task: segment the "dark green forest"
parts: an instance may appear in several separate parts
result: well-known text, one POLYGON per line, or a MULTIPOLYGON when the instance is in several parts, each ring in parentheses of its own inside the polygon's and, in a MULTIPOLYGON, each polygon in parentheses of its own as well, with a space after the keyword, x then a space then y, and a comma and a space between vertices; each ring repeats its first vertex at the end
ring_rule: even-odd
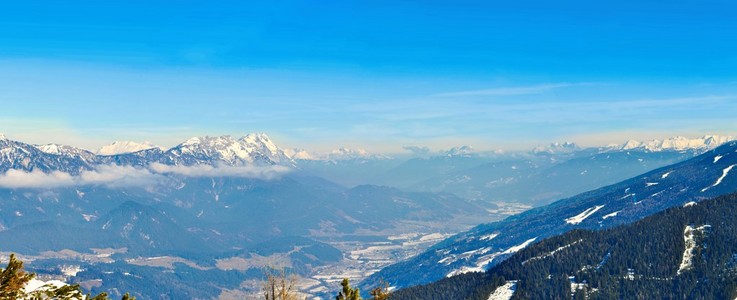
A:
POLYGON ((737 194, 731 194, 685 207, 672 208, 632 224, 600 231, 576 230, 535 243, 484 273, 471 273, 444 279, 431 284, 400 290, 393 293, 391 299, 488 299, 490 293, 510 280, 517 280, 516 289, 512 299, 735 299, 737 295, 737 194), (691 263, 681 269, 686 243, 684 236, 687 227, 691 228, 692 250, 687 252, 691 263))

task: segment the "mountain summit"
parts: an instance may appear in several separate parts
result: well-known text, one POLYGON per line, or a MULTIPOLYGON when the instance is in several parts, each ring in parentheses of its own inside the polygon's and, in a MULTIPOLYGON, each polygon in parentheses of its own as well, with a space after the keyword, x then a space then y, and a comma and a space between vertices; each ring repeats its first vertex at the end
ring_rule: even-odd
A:
POLYGON ((131 153, 154 148, 159 148, 165 150, 148 142, 140 143, 129 141, 116 141, 111 144, 101 147, 97 152, 98 155, 115 155, 120 154, 131 153))
POLYGON ((194 137, 177 146, 166 151, 174 156, 174 162, 188 165, 206 163, 212 159, 223 161, 230 165, 267 164, 274 164, 295 165, 294 161, 282 150, 275 145, 266 134, 260 133, 252 133, 237 139, 228 135, 216 137, 205 136, 203 137, 194 137))

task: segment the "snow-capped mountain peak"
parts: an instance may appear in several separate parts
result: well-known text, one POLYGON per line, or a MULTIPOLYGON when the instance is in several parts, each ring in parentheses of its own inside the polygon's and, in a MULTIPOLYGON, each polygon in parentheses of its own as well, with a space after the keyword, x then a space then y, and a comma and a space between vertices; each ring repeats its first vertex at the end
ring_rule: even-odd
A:
POLYGON ((131 153, 154 148, 158 148, 163 149, 148 142, 140 143, 129 141, 116 141, 111 144, 101 147, 97 152, 98 155, 107 155, 105 156, 121 154, 131 153))
POLYGON ((465 156, 472 155, 475 151, 473 147, 466 145, 462 145, 464 146, 460 146, 449 149, 446 153, 447 156, 465 156))
POLYGON ((567 142, 559 143, 561 142, 556 142, 550 144, 546 146, 538 146, 532 149, 532 153, 549 153, 553 154, 560 153, 569 153, 577 151, 582 149, 575 143, 571 142, 567 142))
POLYGON ((621 150, 628 150, 637 149, 656 152, 670 150, 680 151, 687 150, 699 150, 703 151, 712 149, 736 138, 731 136, 730 136, 706 135, 705 136, 691 139, 683 136, 677 136, 663 140, 654 139, 652 140, 642 142, 633 140, 630 140, 621 146, 621 150))
POLYGON ((251 133, 243 137, 239 140, 244 143, 255 148, 259 148, 265 152, 269 152, 269 154, 274 155, 279 155, 280 150, 271 140, 266 134, 262 133, 251 133))
POLYGON ((63 149, 66 147, 63 145, 55 144, 51 143, 53 144, 39 145, 35 146, 40 150, 45 153, 57 155, 61 155, 65 153, 67 149, 63 149))
POLYGON ((68 157, 72 158, 76 158, 80 159, 86 163, 90 163, 95 161, 95 154, 89 151, 71 146, 51 143, 50 144, 40 145, 35 145, 33 146, 42 152, 49 154, 68 157))
POLYGON ((216 137, 205 136, 203 137, 194 137, 175 147, 170 150, 174 155, 181 158, 184 155, 189 157, 183 163, 187 164, 207 162, 205 160, 212 159, 221 160, 233 165, 241 165, 254 163, 259 164, 274 164, 295 165, 294 161, 286 153, 276 146, 266 134, 260 133, 258 134, 249 134, 237 139, 227 135, 216 137))

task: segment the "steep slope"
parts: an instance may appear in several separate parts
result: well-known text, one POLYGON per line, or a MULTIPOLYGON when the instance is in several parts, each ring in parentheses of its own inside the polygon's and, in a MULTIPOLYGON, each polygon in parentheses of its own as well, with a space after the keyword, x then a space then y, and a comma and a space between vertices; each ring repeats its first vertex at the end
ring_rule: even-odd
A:
POLYGON ((599 229, 633 222, 668 208, 736 191, 737 187, 737 174, 729 173, 737 163, 737 142, 731 142, 692 159, 670 166, 655 170, 625 181, 566 199, 510 217, 502 221, 478 226, 473 229, 450 238, 434 246, 427 251, 409 260, 392 265, 369 277, 363 285, 375 285, 381 278, 399 287, 416 285, 467 272, 484 270, 497 264, 533 242, 578 228, 599 229))
POLYGON ((447 279, 425 286, 411 288, 395 293, 391 299, 430 299, 426 295, 443 291, 450 291, 446 299, 486 299, 504 289, 509 282, 514 283, 513 299, 563 299, 572 297, 578 299, 674 299, 678 298, 699 299, 734 299, 737 295, 737 194, 731 194, 698 203, 669 209, 634 223, 602 231, 575 230, 562 235, 543 240, 521 251, 494 267, 484 274, 466 274, 447 279), (450 287, 461 280, 468 283, 464 286, 455 290, 450 287))

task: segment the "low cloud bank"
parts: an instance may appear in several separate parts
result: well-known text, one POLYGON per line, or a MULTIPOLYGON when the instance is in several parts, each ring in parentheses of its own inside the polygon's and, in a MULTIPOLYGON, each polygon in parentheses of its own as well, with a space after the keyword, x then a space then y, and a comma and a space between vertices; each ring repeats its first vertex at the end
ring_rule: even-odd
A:
POLYGON ((216 166, 207 165, 185 166, 178 166, 166 165, 158 163, 153 163, 148 168, 159 174, 170 174, 188 177, 235 177, 261 179, 266 180, 270 180, 278 178, 291 170, 287 167, 281 166, 230 166, 226 165, 216 166))
POLYGON ((57 171, 46 173, 39 170, 27 171, 12 169, 0 175, 0 188, 53 188, 89 185, 103 185, 111 187, 149 186, 166 180, 167 175, 174 175, 188 177, 235 177, 268 180, 277 179, 291 170, 287 167, 281 166, 212 166, 208 165, 186 166, 171 166, 158 163, 154 163, 147 167, 141 167, 110 165, 99 165, 93 170, 84 171, 75 176, 65 172, 57 171))

